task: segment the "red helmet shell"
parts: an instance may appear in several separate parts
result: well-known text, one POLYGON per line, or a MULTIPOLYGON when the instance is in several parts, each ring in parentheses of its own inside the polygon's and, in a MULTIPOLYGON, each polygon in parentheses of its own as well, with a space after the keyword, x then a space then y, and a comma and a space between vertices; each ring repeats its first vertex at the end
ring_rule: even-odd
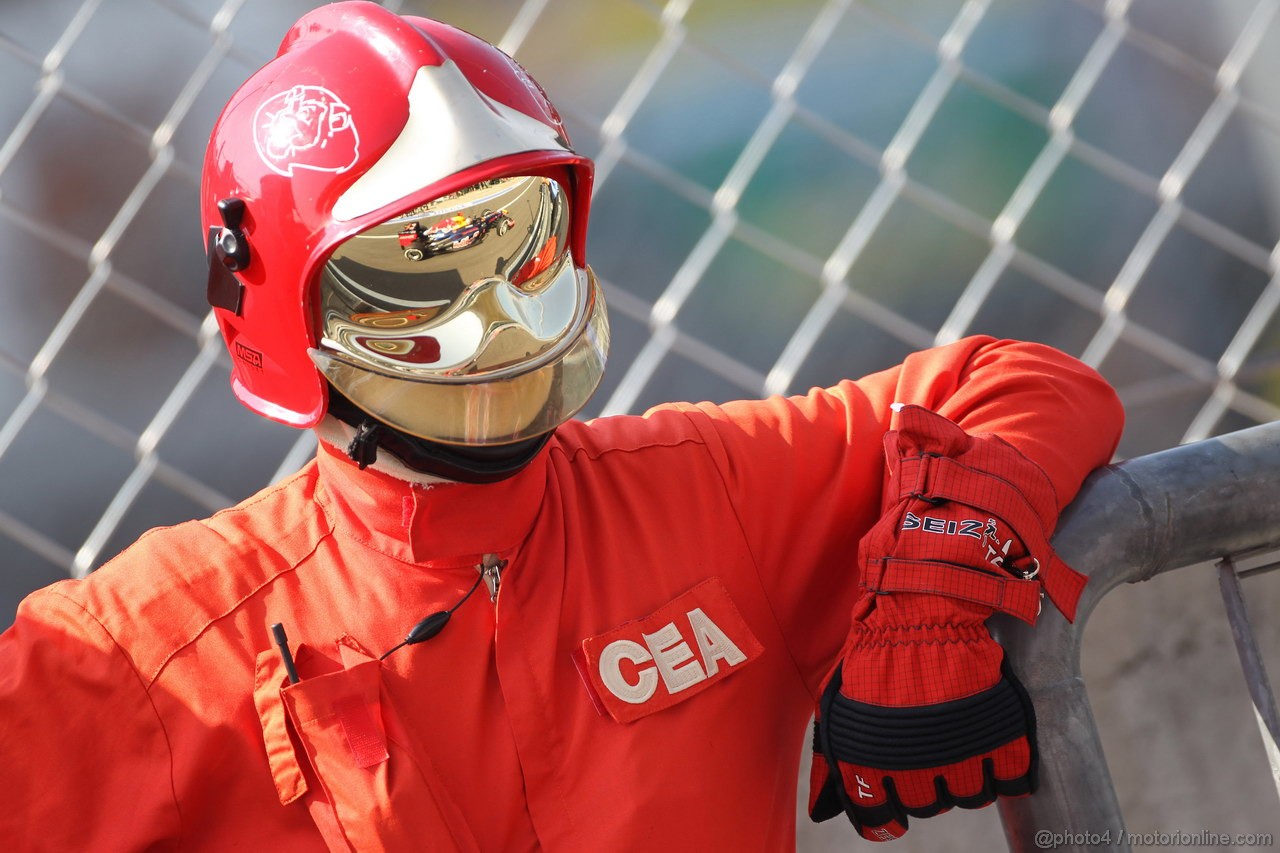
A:
POLYGON ((489 178, 523 174, 552 176, 564 185, 572 198, 570 244, 576 266, 585 266, 585 238, 593 164, 571 150, 560 117, 541 89, 515 61, 488 43, 457 29, 429 19, 399 16, 372 2, 342 2, 320 7, 299 20, 285 37, 277 55, 234 94, 213 128, 204 164, 200 203, 204 232, 222 224, 217 202, 232 197, 246 202, 242 231, 250 253, 248 265, 234 274, 244 287, 239 312, 215 306, 216 317, 232 358, 232 383, 236 396, 251 410, 295 427, 313 427, 325 413, 328 387, 307 352, 316 345, 315 284, 320 266, 342 240, 397 213, 489 178), (407 180, 405 195, 348 219, 335 216, 336 202, 390 150, 409 122, 411 88, 421 69, 451 63, 481 96, 542 123, 563 143, 532 150, 490 151, 480 163, 459 159, 461 167, 419 185, 407 180))

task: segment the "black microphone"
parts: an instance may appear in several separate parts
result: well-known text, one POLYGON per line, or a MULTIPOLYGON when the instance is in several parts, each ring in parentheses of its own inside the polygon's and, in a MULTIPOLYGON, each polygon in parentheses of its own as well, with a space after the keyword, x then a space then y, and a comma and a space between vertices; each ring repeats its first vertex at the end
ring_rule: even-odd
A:
MULTIPOLYGON (((403 641, 396 645, 381 656, 378 660, 385 660, 390 654, 407 645, 415 645, 426 641, 438 635, 448 623, 453 612, 459 608, 476 590, 484 578, 484 572, 480 571, 476 580, 471 587, 461 599, 448 609, 432 613, 414 625, 403 641)), ((506 565, 506 560, 496 563, 496 568, 500 569, 506 565)))

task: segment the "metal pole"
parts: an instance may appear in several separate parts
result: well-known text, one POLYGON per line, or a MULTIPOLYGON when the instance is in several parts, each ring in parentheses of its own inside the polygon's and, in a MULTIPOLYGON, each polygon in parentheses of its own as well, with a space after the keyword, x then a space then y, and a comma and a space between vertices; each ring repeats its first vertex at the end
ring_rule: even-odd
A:
POLYGON ((1092 844, 1083 838, 1055 850, 1129 849, 1123 837, 1123 820, 1080 672, 1081 639, 1087 619, 1101 597, 1121 583, 1142 581, 1174 568, 1280 547, 1280 423, 1273 423, 1130 460, 1094 473, 1061 519, 1053 542, 1064 560, 1089 576, 1074 626, 1048 607, 1034 629, 1011 620, 992 620, 993 629, 1036 706, 1040 769, 1040 790, 1031 797, 1001 800, 999 806, 1010 850, 1020 853, 1044 848, 1035 841, 1037 832, 1094 834, 1112 833, 1110 845, 1092 844))
POLYGON ((1232 559, 1227 556, 1218 565, 1220 590, 1245 678, 1268 759, 1274 784, 1280 794, 1280 715, 1258 643, 1249 620, 1240 581, 1232 559))

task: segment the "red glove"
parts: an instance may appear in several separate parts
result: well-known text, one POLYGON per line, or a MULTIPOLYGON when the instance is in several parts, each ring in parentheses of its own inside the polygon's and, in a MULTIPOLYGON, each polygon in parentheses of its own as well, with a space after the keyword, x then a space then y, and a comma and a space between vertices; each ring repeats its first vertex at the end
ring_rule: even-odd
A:
POLYGON ((1001 796, 1032 793, 1036 784, 1035 721, 1031 702, 984 624, 997 609, 1034 624, 1044 590, 1069 620, 1085 580, 1054 555, 1048 540, 1058 513, 1052 485, 1041 469, 997 436, 970 436, 951 421, 917 406, 906 406, 899 411, 899 429, 884 436, 889 478, 884 500, 885 514, 860 542, 863 595, 854 606, 852 631, 819 701, 815 723, 809 816, 819 822, 844 812, 865 839, 892 840, 907 832, 908 816, 929 817, 954 807, 979 808, 1001 796))

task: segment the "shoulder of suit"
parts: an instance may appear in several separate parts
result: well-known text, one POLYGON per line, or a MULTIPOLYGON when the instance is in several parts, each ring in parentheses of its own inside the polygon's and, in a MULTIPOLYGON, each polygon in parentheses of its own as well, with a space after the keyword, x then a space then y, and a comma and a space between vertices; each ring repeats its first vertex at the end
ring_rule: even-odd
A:
POLYGON ((314 461, 293 476, 211 517, 151 530, 86 579, 56 584, 56 592, 83 609, 90 618, 99 623, 132 658, 143 677, 157 673, 163 662, 219 619, 225 617, 282 574, 292 571, 331 530, 331 524, 314 497, 316 474, 314 461))
POLYGON ((707 419, 700 407, 685 403, 668 403, 653 408, 640 415, 621 415, 602 417, 586 421, 570 421, 558 428, 551 444, 552 450, 570 462, 593 461, 609 458, 612 454, 661 451, 685 446, 706 444, 705 428, 700 424, 707 419))

